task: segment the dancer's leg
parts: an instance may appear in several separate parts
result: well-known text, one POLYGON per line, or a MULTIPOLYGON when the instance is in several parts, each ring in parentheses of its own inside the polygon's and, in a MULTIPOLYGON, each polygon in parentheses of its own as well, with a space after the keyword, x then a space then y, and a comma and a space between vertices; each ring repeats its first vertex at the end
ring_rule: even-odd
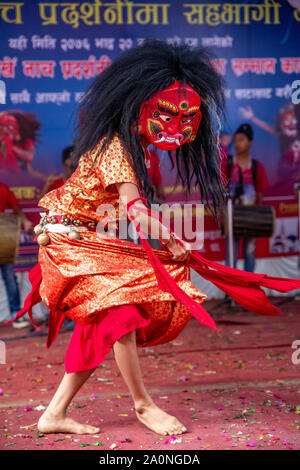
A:
POLYGON ((135 330, 123 336, 115 342, 113 348, 116 362, 121 373, 129 389, 133 399, 135 411, 138 418, 145 425, 156 433, 165 435, 170 434, 180 434, 186 431, 185 426, 177 420, 177 418, 168 414, 159 408, 153 401, 145 388, 142 377, 136 344, 136 330, 135 330))
POLYGON ((60 432, 82 434, 95 434, 100 431, 100 429, 86 424, 81 424, 66 416, 66 409, 77 392, 86 381, 95 369, 96 368, 91 369, 74 373, 65 374, 57 390, 44 413, 43 413, 38 422, 38 431, 45 433, 51 433, 60 432))

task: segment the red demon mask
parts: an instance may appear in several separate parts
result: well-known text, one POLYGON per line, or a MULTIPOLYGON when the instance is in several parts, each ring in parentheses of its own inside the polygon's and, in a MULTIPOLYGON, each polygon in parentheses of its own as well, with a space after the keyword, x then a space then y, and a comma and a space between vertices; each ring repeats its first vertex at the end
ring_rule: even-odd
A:
POLYGON ((19 127, 18 122, 14 116, 7 114, 3 114, 0 118, 0 134, 5 136, 9 136, 14 140, 18 140, 19 138, 19 127))
POLYGON ((195 139, 202 116, 200 109, 201 103, 200 96, 190 86, 186 85, 186 93, 183 86, 179 93, 179 81, 175 81, 173 84, 163 90, 156 93, 148 100, 142 104, 138 126, 138 133, 144 135, 148 143, 153 145, 163 150, 170 150, 175 149, 187 142, 191 142, 195 139))

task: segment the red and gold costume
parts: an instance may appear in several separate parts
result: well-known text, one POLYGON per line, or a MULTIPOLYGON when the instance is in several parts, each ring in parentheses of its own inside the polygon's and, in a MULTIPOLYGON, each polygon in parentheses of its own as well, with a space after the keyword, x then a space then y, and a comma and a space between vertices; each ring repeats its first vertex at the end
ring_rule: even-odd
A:
MULTIPOLYGON (((16 319, 28 312, 32 322, 32 306, 42 299, 50 310, 47 347, 52 344, 66 316, 77 322, 66 355, 65 365, 68 373, 92 368, 98 365, 106 356, 117 339, 135 329, 137 346, 144 347, 166 343, 176 338, 193 315, 202 323, 218 331, 213 320, 201 305, 207 297, 190 282, 190 268, 195 269, 200 275, 209 280, 246 308, 264 315, 278 315, 279 311, 267 299, 261 287, 269 287, 285 292, 300 287, 300 281, 270 277, 263 274, 248 273, 227 267, 202 258, 199 253, 192 251, 190 259, 185 263, 173 260, 170 252, 151 248, 140 229, 136 224, 142 246, 92 230, 94 225, 105 227, 110 220, 117 225, 127 216, 125 208, 120 205, 120 199, 115 183, 130 182, 139 187, 132 165, 132 156, 127 153, 117 132, 106 149, 100 151, 104 135, 94 148, 81 156, 77 169, 64 185, 46 194, 38 204, 50 212, 49 220, 54 217, 54 225, 61 220, 71 220, 80 232, 80 239, 72 237, 67 233, 57 233, 50 231, 45 235, 49 243, 39 249, 39 263, 29 274, 33 288, 16 319), (115 210, 107 215, 100 210, 107 204, 115 210)), ((178 82, 153 97, 145 105, 137 130, 151 143, 162 149, 172 149, 194 139, 201 119, 200 96, 189 87, 184 98, 177 95, 178 82)), ((126 205, 130 216, 134 200, 126 205)))
MULTIPOLYGON (((81 232, 81 240, 71 240, 64 234, 50 234, 51 243, 40 249, 39 260, 43 273, 43 280, 40 291, 43 299, 50 309, 57 308, 62 292, 58 289, 56 271, 68 281, 68 292, 64 296, 59 308, 75 321, 83 325, 88 323, 100 312, 112 306, 131 303, 144 305, 146 311, 151 307, 153 317, 167 324, 173 316, 173 323, 166 328, 161 325, 156 334, 159 338, 163 336, 169 341, 174 335, 173 329, 178 330, 177 324, 186 323, 190 317, 184 306, 175 302, 171 295, 157 290, 155 275, 144 251, 137 245, 120 239, 116 240, 96 232, 81 232), (120 255, 114 246, 117 242, 124 246, 124 256, 120 255), (69 284, 70 277, 74 277, 73 282, 69 284), (56 284, 56 292, 52 291, 56 284)), ((139 185, 119 137, 115 135, 106 151, 102 152, 94 166, 93 160, 102 143, 102 138, 92 152, 82 157, 77 169, 63 186, 47 194, 40 200, 39 205, 58 214, 63 214, 74 220, 79 219, 85 222, 94 221, 105 225, 108 218, 96 212, 100 205, 111 204, 116 210, 116 223, 125 215, 119 211, 119 195, 114 183, 119 182, 130 182, 139 185)), ((201 303, 206 297, 191 284, 188 267, 181 263, 166 263, 171 255, 168 251, 155 250, 165 262, 165 266, 176 281, 201 303)), ((156 344, 152 337, 151 344, 156 344)))
MULTIPOLYGON (((117 322, 110 321, 110 327, 119 337, 137 327, 137 346, 148 346, 169 342, 177 336, 191 318, 191 314, 183 304, 178 301, 169 293, 161 291, 157 288, 156 276, 144 250, 134 243, 112 238, 93 231, 81 232, 81 240, 70 239, 66 233, 48 233, 51 241, 48 245, 40 247, 39 262, 42 273, 42 281, 40 287, 40 296, 55 318, 55 325, 49 320, 49 338, 55 336, 58 330, 58 322, 67 316, 76 322, 75 335, 80 331, 84 334, 84 328, 79 328, 92 322, 98 325, 101 336, 109 336, 107 316, 112 314, 107 310, 117 306, 134 305, 139 307, 130 310, 130 317, 134 311, 134 317, 129 323, 127 317, 117 322), (101 329, 101 322, 107 326, 101 329)), ((73 220, 79 219, 85 222, 107 222, 105 216, 97 214, 97 208, 103 204, 110 204, 116 208, 116 223, 125 215, 119 213, 119 195, 114 183, 119 182, 130 182, 138 185, 132 166, 119 138, 116 134, 109 146, 98 158, 94 166, 93 160, 102 143, 102 138, 95 149, 82 157, 76 170, 63 186, 46 194, 39 202, 40 206, 59 215, 65 215, 73 220)), ((175 282, 200 304, 207 297, 194 287, 190 280, 190 269, 182 263, 170 261, 171 253, 160 250, 155 250, 175 282)), ((70 353, 70 358, 74 363, 74 357, 70 353)), ((106 353, 110 352, 104 343, 106 353)), ((67 368, 67 373, 74 371, 67 368)))

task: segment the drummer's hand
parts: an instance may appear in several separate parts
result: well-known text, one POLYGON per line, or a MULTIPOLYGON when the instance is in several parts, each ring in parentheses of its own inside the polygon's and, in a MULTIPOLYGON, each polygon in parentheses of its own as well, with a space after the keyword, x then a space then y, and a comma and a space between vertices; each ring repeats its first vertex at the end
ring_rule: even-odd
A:
POLYGON ((252 108, 250 107, 252 106, 248 106, 246 107, 239 107, 239 111, 243 118, 248 119, 250 120, 254 118, 254 113, 252 108))
POLYGON ((176 261, 185 261, 190 258, 191 246, 189 243, 182 240, 177 237, 171 239, 169 243, 162 245, 165 246, 173 255, 172 259, 176 261), (176 242, 176 238, 181 241, 180 242, 185 246, 183 246, 178 242, 176 242))

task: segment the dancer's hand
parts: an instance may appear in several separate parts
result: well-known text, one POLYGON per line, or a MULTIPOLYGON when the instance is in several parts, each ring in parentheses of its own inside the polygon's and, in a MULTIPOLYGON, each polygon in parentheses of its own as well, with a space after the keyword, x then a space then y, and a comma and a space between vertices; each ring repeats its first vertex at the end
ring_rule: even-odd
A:
MULTIPOLYGON (((173 255, 172 259, 178 261, 186 261, 190 255, 191 247, 189 243, 182 240, 174 234, 174 236, 178 241, 174 240, 171 236, 170 242, 168 236, 168 229, 165 229, 165 233, 161 234, 162 226, 158 219, 152 217, 147 214, 148 209, 141 200, 137 200, 132 206, 132 218, 128 213, 128 217, 130 220, 134 220, 140 224, 141 230, 154 237, 161 240, 164 245, 173 255), (146 213, 137 210, 139 207, 143 208, 146 213), (167 235, 168 239, 165 240, 162 237, 167 235)), ((120 196, 120 202, 126 208, 127 204, 134 199, 138 198, 140 195, 137 187, 134 183, 124 182, 122 183, 115 183, 120 196)))
POLYGON ((172 259, 178 261, 185 261, 190 257, 191 249, 191 245, 187 242, 182 240, 175 236, 174 235, 174 239, 172 236, 168 243, 163 243, 163 244, 173 255, 172 259), (181 243, 180 242, 175 240, 180 240, 181 243), (182 242, 183 246, 181 245, 182 242))

